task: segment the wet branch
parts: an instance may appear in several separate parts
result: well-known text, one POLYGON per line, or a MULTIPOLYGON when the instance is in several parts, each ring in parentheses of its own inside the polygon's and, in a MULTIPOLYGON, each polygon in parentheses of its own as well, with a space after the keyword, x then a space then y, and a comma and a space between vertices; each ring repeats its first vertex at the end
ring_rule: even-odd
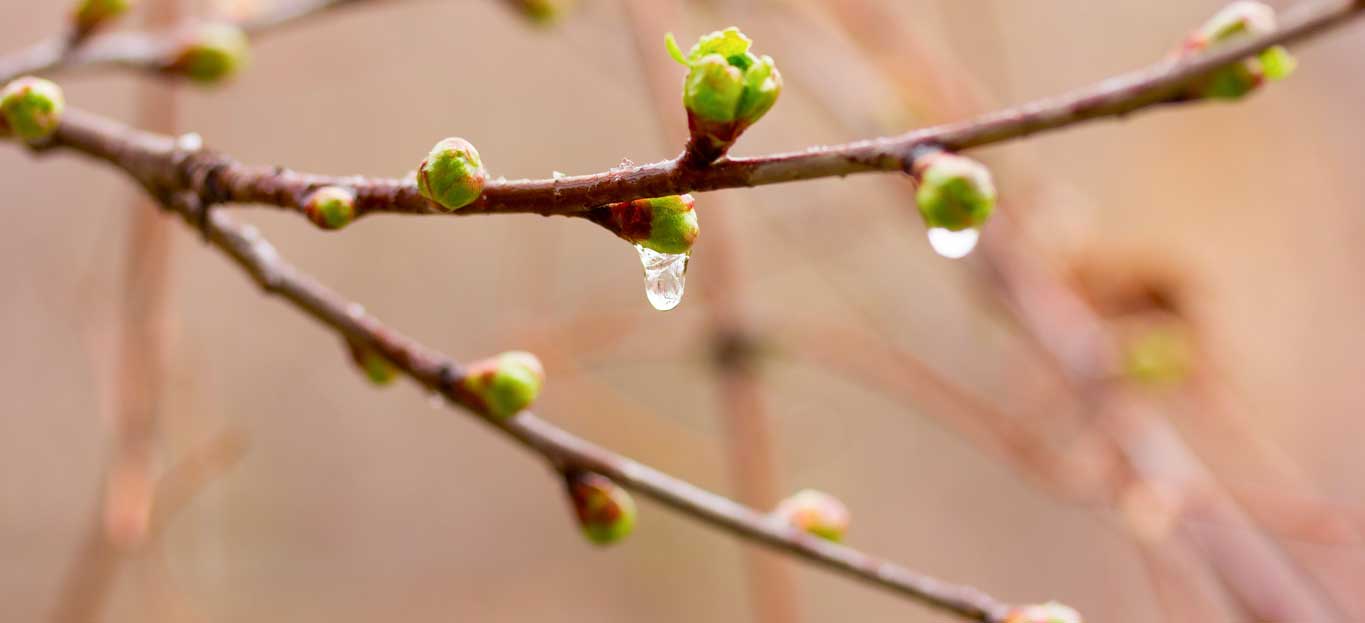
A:
POLYGON ((202 222, 209 242, 226 254, 268 293, 281 297, 347 339, 378 352, 423 386, 444 396, 448 402, 482 417, 486 422, 547 459, 556 469, 577 468, 598 472, 681 513, 737 536, 971 620, 1000 623, 1011 607, 974 588, 947 583, 804 532, 777 519, 659 471, 576 436, 527 411, 500 423, 482 413, 479 401, 460 388, 465 372, 455 360, 387 327, 360 306, 346 300, 282 259, 273 246, 252 227, 238 224, 220 211, 203 212, 203 205, 192 192, 159 192, 153 180, 143 179, 145 187, 192 225, 202 222))
MULTIPOLYGON (((896 172, 909 170, 917 152, 933 147, 955 151, 990 145, 1103 118, 1122 117, 1154 106, 1192 102, 1184 96, 1187 87, 1219 69, 1274 45, 1302 40, 1344 24, 1365 9, 1365 1, 1321 0, 1305 3, 1285 13, 1281 29, 1192 59, 1163 61, 1144 69, 1105 80, 1079 91, 998 111, 964 122, 926 128, 896 136, 754 157, 723 158, 703 168, 690 167, 675 159, 592 174, 551 179, 490 181, 480 199, 452 214, 511 213, 590 216, 592 209, 612 202, 737 187, 747 187, 868 172, 896 172)), ((445 214, 440 208, 420 195, 414 181, 402 179, 339 177, 297 172, 274 166, 245 165, 225 155, 205 151, 187 155, 176 150, 172 138, 134 129, 93 115, 70 110, 51 145, 72 148, 103 159, 137 176, 155 179, 166 188, 191 192, 204 202, 264 204, 304 213, 304 201, 311 190, 326 185, 349 187, 356 191, 356 214, 383 212, 419 214, 445 214)))

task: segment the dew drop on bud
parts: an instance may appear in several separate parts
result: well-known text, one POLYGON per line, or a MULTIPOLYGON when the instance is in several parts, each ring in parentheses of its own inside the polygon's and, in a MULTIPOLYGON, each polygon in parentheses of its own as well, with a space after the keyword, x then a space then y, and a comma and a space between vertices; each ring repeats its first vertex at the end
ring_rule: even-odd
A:
POLYGON ((928 230, 927 234, 931 246, 936 253, 945 258, 954 259, 962 258, 970 254, 976 247, 980 236, 980 230, 976 228, 969 228, 958 231, 935 227, 928 230))
POLYGON ((644 270, 646 296, 655 309, 662 311, 672 310, 679 305, 684 295, 686 272, 690 254, 670 254, 657 252, 640 245, 636 245, 644 270))

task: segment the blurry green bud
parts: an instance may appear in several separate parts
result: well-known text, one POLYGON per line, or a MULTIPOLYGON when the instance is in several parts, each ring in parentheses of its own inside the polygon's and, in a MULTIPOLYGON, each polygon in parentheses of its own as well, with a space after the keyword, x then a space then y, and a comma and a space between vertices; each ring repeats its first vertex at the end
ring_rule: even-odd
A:
POLYGON ((324 186, 312 192, 305 203, 304 210, 311 221, 323 229, 335 230, 345 227, 355 219, 355 194, 351 189, 335 186, 324 186))
POLYGON ((417 173, 417 181, 420 193, 449 211, 455 211, 471 203, 482 194, 486 181, 486 174, 477 151, 472 144, 462 138, 452 137, 441 141, 433 147, 428 156, 421 164, 417 173))
POLYGON ((382 355, 353 341, 348 341, 349 350, 352 360, 357 367, 364 372, 367 378, 376 385, 383 386, 390 384, 397 378, 398 370, 391 362, 382 355))
POLYGON ((927 227, 958 231, 981 227, 993 213, 996 201, 996 192, 990 172, 984 165, 972 159, 944 152, 935 152, 915 160, 914 169, 918 184, 916 196, 918 207, 927 227))
POLYGON ((512 351, 472 364, 462 382, 462 388, 481 405, 487 414, 497 419, 505 419, 518 413, 529 406, 536 400, 545 380, 544 368, 536 356, 528 352, 512 351))
POLYGON ((578 470, 572 470, 565 473, 566 487, 574 508, 575 515, 584 534, 593 544, 608 545, 618 542, 626 537, 633 531, 636 515, 636 507, 632 498, 627 491, 609 478, 595 473, 578 470))
POLYGON ((755 56, 748 50, 753 42, 735 27, 704 35, 685 56, 670 33, 665 39, 670 56, 690 69, 684 81, 683 102, 687 112, 694 145, 702 150, 705 159, 713 159, 723 154, 746 128, 760 119, 776 102, 782 87, 781 75, 770 56, 755 56))
POLYGON ((1124 346, 1123 368, 1126 375, 1133 380, 1150 385, 1170 385, 1179 383, 1187 378, 1193 367, 1194 353, 1187 333, 1176 326, 1148 327, 1131 337, 1124 346))
POLYGON ((1044 604, 1023 606, 1015 609, 1005 618, 1005 623, 1083 623, 1080 615, 1075 609, 1057 602, 1049 602, 1044 604))
POLYGON ((28 143, 38 143, 47 139, 58 129, 65 104, 61 88, 51 81, 34 77, 21 77, 9 83, 0 93, 0 110, 6 130, 28 143))
POLYGON ((133 4, 132 0, 80 0, 77 4, 72 17, 77 33, 82 36, 107 23, 127 12, 133 4))
MULTIPOLYGON (((1238 99, 1255 90, 1267 80, 1280 80, 1290 75, 1298 64, 1283 46, 1274 46, 1249 59, 1218 71, 1193 88, 1194 96, 1224 99, 1238 99)), ((1189 55, 1212 49, 1229 42, 1234 42, 1247 37, 1273 32, 1276 28, 1275 10, 1263 3, 1249 0, 1240 0, 1227 6, 1216 14, 1187 39, 1179 55, 1189 55)))
POLYGON ((850 515, 847 509, 839 500, 828 494, 807 488, 781 502, 773 514, 783 521, 803 531, 828 540, 837 542, 842 540, 848 529, 850 521, 850 515))
POLYGON ((589 216, 626 240, 660 253, 673 254, 684 254, 690 251, 699 234, 699 226, 692 195, 688 194, 630 201, 611 204, 595 211, 589 216))
POLYGON ((197 82, 206 83, 220 82, 232 76, 247 65, 251 49, 247 36, 238 26, 228 23, 216 22, 196 25, 183 36, 180 49, 169 67, 171 71, 182 74, 197 82))
POLYGON ((555 23, 575 4, 575 0, 513 0, 512 4, 526 17, 535 24, 545 26, 555 23))

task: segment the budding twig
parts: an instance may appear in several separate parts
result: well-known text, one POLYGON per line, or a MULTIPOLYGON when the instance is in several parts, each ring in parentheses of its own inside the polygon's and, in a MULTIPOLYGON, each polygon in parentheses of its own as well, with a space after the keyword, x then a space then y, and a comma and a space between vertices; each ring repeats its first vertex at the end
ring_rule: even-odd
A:
MULTIPOLYGON (((1188 87, 1223 67, 1238 62, 1270 46, 1301 40, 1345 24, 1365 9, 1365 3, 1336 0, 1313 0, 1285 13, 1280 29, 1196 57, 1167 60, 1071 93, 991 113, 969 121, 917 130, 901 135, 763 156, 721 159, 703 168, 684 166, 680 158, 593 174, 534 180, 490 180, 479 198, 453 214, 528 213, 547 215, 578 215, 609 203, 738 187, 747 187, 868 172, 899 172, 912 170, 914 155, 928 146, 957 151, 994 144, 1103 118, 1118 117, 1160 105, 1194 101, 1185 96, 1188 87)), ((304 213, 307 192, 324 185, 350 187, 356 192, 356 216, 377 212, 435 214, 446 212, 420 194, 415 181, 379 178, 348 178, 295 172, 274 167, 245 165, 225 156, 206 152, 186 158, 175 152, 171 138, 132 129, 92 115, 69 111, 53 143, 88 153, 129 171, 154 177, 170 189, 187 190, 211 202, 266 204, 304 213)))
MULTIPOLYGON (((195 194, 184 192, 157 194, 163 203, 196 227, 202 217, 209 242, 229 256, 268 293, 279 296, 350 341, 380 353, 404 373, 453 404, 478 415, 505 434, 546 458, 557 470, 578 469, 599 473, 642 495, 647 496, 683 514, 741 537, 800 558, 809 562, 975 621, 1002 622, 1010 607, 975 588, 947 583, 852 549, 804 533, 762 513, 640 463, 567 432, 527 411, 502 421, 484 409, 478 398, 464 389, 465 369, 451 358, 397 332, 282 259, 273 246, 252 227, 240 225, 219 211, 202 215, 203 205, 195 194)), ((156 190, 149 180, 142 180, 149 189, 156 190)))

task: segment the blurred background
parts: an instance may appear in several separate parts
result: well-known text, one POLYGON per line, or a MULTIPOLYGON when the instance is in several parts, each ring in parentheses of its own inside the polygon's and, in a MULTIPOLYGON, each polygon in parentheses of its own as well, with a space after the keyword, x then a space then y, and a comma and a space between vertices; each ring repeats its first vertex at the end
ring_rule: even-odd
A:
MULTIPOLYGON (((647 304, 635 251, 584 220, 523 216, 446 218, 374 215, 334 235, 277 210, 230 208, 272 240, 284 256, 411 336, 465 361, 520 347, 540 354, 550 377, 537 411, 568 429, 686 479, 765 509, 802 487, 834 493, 853 511, 850 545, 1018 604, 1059 599, 1096 621, 1365 620, 1364 434, 1365 246, 1360 110, 1365 109, 1365 30, 1358 23, 1296 47, 1298 74, 1242 102, 1173 108, 973 152, 992 166, 1004 203, 976 254, 957 262, 931 252, 906 179, 869 175, 698 195, 701 229, 682 306, 663 314, 647 304)), ((555 477, 543 462, 404 381, 378 391, 355 370, 337 337, 259 289, 190 230, 155 212, 122 174, 66 152, 38 160, 12 146, 0 151, 6 226, 0 229, 0 322, 6 329, 0 371, 0 620, 17 621, 359 622, 364 621, 944 621, 952 619, 874 588, 772 556, 643 498, 636 534, 607 550, 581 539, 555 477), (137 473, 167 483, 140 548, 121 546, 109 490, 139 493, 137 473)), ((189 131, 244 161, 338 174, 404 176, 442 136, 461 135, 477 145, 492 174, 514 178, 586 173, 676 156, 686 120, 677 99, 684 70, 665 57, 665 31, 688 43, 707 31, 738 24, 782 68, 787 86, 777 106, 740 141, 735 153, 758 154, 898 132, 1073 89, 1159 59, 1222 5, 1218 0, 1008 0, 583 0, 554 25, 536 25, 500 0, 390 0, 328 13, 254 40, 254 64, 230 85, 207 90, 125 71, 60 75, 69 104, 151 129, 189 131)), ((62 28, 68 3, 0 0, 0 38, 14 51, 62 28)), ((214 7, 186 2, 182 15, 207 14, 214 7)))

